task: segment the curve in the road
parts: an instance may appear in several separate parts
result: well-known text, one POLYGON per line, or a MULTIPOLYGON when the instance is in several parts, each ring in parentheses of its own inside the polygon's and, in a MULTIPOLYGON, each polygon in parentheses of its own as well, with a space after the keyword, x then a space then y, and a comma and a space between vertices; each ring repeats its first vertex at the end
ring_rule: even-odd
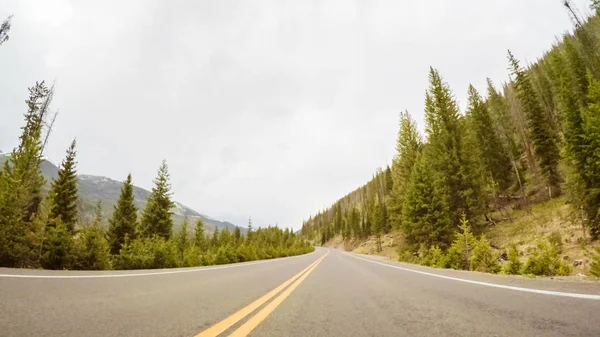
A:
POLYGON ((442 275, 421 271, 411 269, 363 258, 350 253, 342 252, 343 254, 357 259, 371 263, 405 271, 430 276, 449 280, 497 288, 506 289, 516 291, 526 292, 546 295, 576 298, 594 300, 600 300, 600 295, 564 292, 544 290, 539 289, 518 287, 485 282, 466 279, 442 275))

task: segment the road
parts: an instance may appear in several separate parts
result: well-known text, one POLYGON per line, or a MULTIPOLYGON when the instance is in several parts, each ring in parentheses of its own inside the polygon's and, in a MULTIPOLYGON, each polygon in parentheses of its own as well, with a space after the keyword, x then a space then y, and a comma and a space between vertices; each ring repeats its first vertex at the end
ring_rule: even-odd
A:
POLYGON ((153 271, 87 272, 20 270, 0 268, 0 335, 7 336, 226 336, 435 336, 600 336, 600 284, 502 276, 449 270, 441 270, 392 262, 375 257, 347 253, 332 249, 319 248, 313 253, 295 257, 222 266, 153 271))

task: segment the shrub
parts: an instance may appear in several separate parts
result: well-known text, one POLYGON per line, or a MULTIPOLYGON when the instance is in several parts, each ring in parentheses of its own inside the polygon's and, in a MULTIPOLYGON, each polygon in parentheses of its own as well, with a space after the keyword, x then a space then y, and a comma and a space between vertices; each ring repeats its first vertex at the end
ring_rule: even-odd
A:
POLYGON ((412 250, 407 247, 401 247, 397 250, 399 255, 398 260, 401 262, 413 263, 415 262, 415 258, 413 254, 412 250))
POLYGON ((192 267, 199 266, 203 265, 202 256, 199 248, 194 244, 192 244, 185 248, 183 252, 182 259, 179 265, 183 267, 192 267))
POLYGON ((108 241, 106 240, 104 231, 97 224, 83 229, 74 237, 73 254, 73 269, 90 270, 104 270, 111 269, 111 262, 110 247, 108 241))
POLYGON ((66 269, 70 268, 72 264, 73 238, 66 226, 60 219, 53 220, 52 224, 47 226, 46 232, 42 247, 43 249, 43 254, 41 258, 41 264, 44 269, 66 269))
POLYGON ((548 276, 552 276, 556 275, 561 276, 569 275, 572 271, 570 266, 560 259, 557 249, 546 240, 538 240, 535 248, 520 272, 523 274, 528 274, 548 276))
POLYGON ((450 268, 457 269, 469 270, 472 252, 477 244, 477 240, 472 233, 468 222, 463 215, 459 228, 460 230, 455 233, 455 238, 451 246, 448 251, 447 257, 447 264, 450 268))
POLYGON ((164 268, 177 267, 177 261, 178 251, 176 246, 172 240, 168 240, 156 235, 150 238, 142 238, 134 240, 123 245, 119 255, 115 257, 115 266, 119 269, 141 269, 164 268))
POLYGON ((438 245, 430 247, 430 248, 427 253, 426 258, 427 263, 425 264, 424 262, 424 266, 425 265, 437 268, 444 268, 445 266, 445 257, 442 251, 438 245))
POLYGON ((595 276, 600 277, 600 247, 598 247, 595 249, 597 254, 594 255, 590 268, 590 273, 595 276))
POLYGON ((480 239, 476 243, 471 255, 470 268, 471 270, 483 272, 496 273, 500 271, 500 266, 497 260, 493 250, 488 240, 487 240, 483 234, 480 239))
POLYGON ((511 246, 508 251, 508 262, 507 260, 503 267, 503 272, 507 274, 514 275, 516 275, 520 273, 522 266, 522 264, 519 258, 519 253, 515 245, 511 245, 511 246))
POLYGON ((558 254, 562 253, 563 245, 563 241, 560 232, 556 231, 553 231, 548 237, 548 241, 553 248, 558 252, 558 254))

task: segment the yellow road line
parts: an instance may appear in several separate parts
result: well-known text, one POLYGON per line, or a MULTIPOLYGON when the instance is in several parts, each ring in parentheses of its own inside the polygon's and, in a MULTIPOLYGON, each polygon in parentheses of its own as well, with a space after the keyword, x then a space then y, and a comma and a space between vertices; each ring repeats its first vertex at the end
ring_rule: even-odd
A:
POLYGON ((232 326, 252 312, 272 298, 297 279, 304 273, 323 259, 327 255, 324 255, 297 274, 292 277, 279 286, 269 292, 237 312, 198 334, 194 337, 215 337, 232 326))
POLYGON ((316 264, 312 265, 309 270, 305 273, 296 281, 260 311, 245 323, 232 333, 229 337, 245 337, 275 310, 312 272, 318 265, 329 253, 329 252, 323 256, 323 257, 316 261, 316 264))

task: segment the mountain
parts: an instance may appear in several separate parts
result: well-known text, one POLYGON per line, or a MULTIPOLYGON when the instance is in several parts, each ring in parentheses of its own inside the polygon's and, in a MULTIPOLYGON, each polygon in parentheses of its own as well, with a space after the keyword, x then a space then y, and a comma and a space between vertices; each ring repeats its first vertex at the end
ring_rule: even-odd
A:
MULTIPOLYGON (((78 176, 78 190, 80 198, 82 202, 81 206, 85 217, 92 217, 98 200, 102 201, 104 217, 107 218, 112 214, 113 208, 119 198, 122 184, 122 182, 101 176, 87 175, 83 174, 78 176)), ((180 226, 184 218, 188 217, 190 224, 190 228, 193 228, 197 219, 202 219, 205 225, 207 232, 211 232, 214 227, 221 229, 228 228, 232 229, 237 226, 229 222, 221 221, 202 214, 176 201, 173 211, 173 217, 175 225, 174 231, 180 226)), ((51 180, 58 176, 58 167, 49 160, 43 159, 41 167, 42 174, 47 181, 47 188, 51 180)), ((144 209, 146 201, 150 194, 148 190, 135 186, 133 187, 134 199, 134 203, 140 211, 144 209)), ((0 152, 0 166, 8 159, 9 154, 0 152)), ((243 234, 247 229, 240 227, 243 234)))

